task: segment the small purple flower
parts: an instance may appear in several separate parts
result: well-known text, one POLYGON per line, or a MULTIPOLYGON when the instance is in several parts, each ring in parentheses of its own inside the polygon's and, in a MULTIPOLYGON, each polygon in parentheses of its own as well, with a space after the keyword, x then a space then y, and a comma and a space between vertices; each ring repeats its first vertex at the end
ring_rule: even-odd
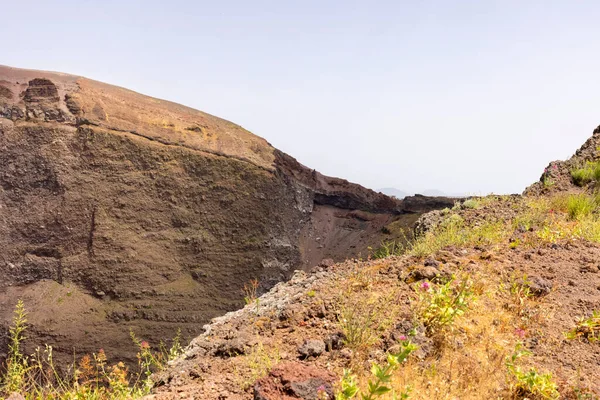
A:
POLYGON ((429 282, 428 281, 424 281, 421 285, 421 290, 423 291, 427 291, 429 290, 431 286, 429 282))
POLYGON ((329 397, 326 387, 323 385, 322 385, 317 388, 317 395, 319 400, 327 400, 329 397))
POLYGON ((526 332, 525 330, 521 328, 517 328, 516 330, 515 328, 515 335, 522 339, 526 336, 526 332))
POLYGON ((406 341, 408 339, 406 335, 401 335, 399 338, 400 341, 406 341))

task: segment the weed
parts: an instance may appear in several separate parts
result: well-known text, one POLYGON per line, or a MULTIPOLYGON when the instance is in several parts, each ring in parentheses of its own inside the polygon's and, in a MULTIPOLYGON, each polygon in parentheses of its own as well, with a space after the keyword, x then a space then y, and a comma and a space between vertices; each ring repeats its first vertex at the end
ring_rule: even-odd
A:
POLYGON ((588 162, 581 168, 576 168, 571 171, 571 176, 574 184, 578 186, 582 187, 589 183, 593 181, 600 182, 600 162, 588 162))
POLYGON ((462 204, 462 208, 467 209, 477 209, 480 207, 480 203, 478 200, 474 199, 467 199, 469 200, 465 200, 462 204))
POLYGON ((452 325, 456 317, 461 315, 467 310, 469 302, 474 297, 473 284, 469 279, 464 279, 459 281, 453 279, 446 283, 438 285, 425 281, 418 286, 419 297, 417 305, 417 313, 429 333, 440 333, 448 327, 452 325))
POLYGON ((244 295, 244 300, 246 305, 256 302, 258 297, 257 294, 259 286, 259 282, 256 278, 243 285, 244 286, 242 290, 242 291, 244 295))
POLYGON ((513 388, 516 394, 521 398, 529 398, 531 397, 545 399, 556 399, 561 398, 557 389, 557 385, 553 380, 551 373, 540 374, 534 367, 525 372, 517 365, 517 361, 522 357, 530 355, 531 353, 523 349, 522 344, 518 343, 512 355, 506 359, 506 366, 510 374, 515 381, 513 388))
MULTIPOLYGON (((399 368, 418 347, 408 341, 402 343, 402 348, 397 354, 388 354, 386 360, 386 364, 382 366, 376 363, 372 363, 371 374, 373 378, 368 381, 367 389, 363 392, 359 393, 359 387, 356 381, 356 377, 352 375, 350 371, 345 370, 340 384, 341 389, 336 395, 335 400, 346 400, 354 398, 358 393, 361 400, 373 400, 393 391, 390 383, 392 378, 393 372, 399 368)), ((392 394, 394 399, 408 399, 409 389, 405 388, 399 396, 395 393, 392 394)))
POLYGON ((17 304, 14 311, 13 324, 9 330, 10 341, 9 346, 9 352, 6 367, 6 373, 3 382, 2 388, 4 392, 9 393, 16 392, 24 387, 28 368, 27 360, 23 354, 21 348, 21 344, 25 338, 24 334, 26 329, 27 318, 27 314, 22 300, 18 300, 17 304))
POLYGON ((130 337, 138 349, 137 357, 140 373, 137 378, 136 386, 141 382, 141 386, 149 391, 153 384, 150 376, 155 372, 164 369, 168 362, 173 360, 183 353, 181 345, 181 332, 180 328, 172 341, 170 349, 162 341, 159 345, 158 351, 152 351, 148 342, 138 339, 133 330, 130 330, 130 337))
POLYGON ((376 338, 373 326, 377 321, 380 311, 379 307, 375 304, 363 304, 356 308, 356 305, 342 306, 338 317, 338 321, 340 328, 344 334, 345 338, 345 343, 350 349, 355 349, 372 344, 376 338))
POLYGON ((544 242, 551 243, 556 243, 557 241, 565 236, 565 232, 560 229, 553 229, 549 226, 544 226, 542 229, 536 232, 537 237, 544 242))
POLYGON ((600 342, 600 311, 593 311, 592 316, 587 318, 583 317, 578 321, 575 327, 566 333, 565 332, 565 337, 570 340, 584 338, 591 342, 600 342))
POLYGON ((569 219, 574 220, 578 220, 582 218, 590 215, 597 207, 597 202, 595 198, 585 194, 580 194, 578 195, 572 195, 567 198, 567 210, 569 219))
POLYGON ((91 356, 85 355, 79 362, 67 367, 65 371, 59 373, 54 362, 52 347, 47 345, 42 349, 38 347, 30 357, 26 357, 20 348, 25 338, 27 315, 23 302, 19 301, 16 307, 12 325, 9 330, 10 336, 9 352, 4 375, 1 380, 0 395, 5 394, 18 393, 24 395, 27 400, 49 399, 64 400, 78 399, 87 400, 122 400, 139 398, 148 394, 153 384, 149 377, 152 373, 165 367, 167 362, 181 354, 180 333, 174 338, 172 346, 168 349, 162 343, 159 352, 152 352, 148 343, 139 340, 132 334, 134 341, 138 346, 138 356, 140 371, 136 374, 130 374, 126 366, 121 362, 111 365, 107 365, 107 356, 102 349, 91 356))
POLYGON ((345 368, 343 376, 340 383, 340 389, 336 395, 336 400, 343 400, 350 399, 355 397, 359 390, 358 384, 354 375, 352 375, 351 371, 345 368))
POLYGON ((387 257, 394 255, 402 255, 405 251, 405 247, 402 243, 395 240, 387 240, 382 242, 380 247, 374 251, 373 256, 374 259, 379 259, 387 257))
POLYGON ((545 188, 549 188, 555 185, 554 179, 553 181, 550 177, 549 177, 545 175, 544 176, 542 179, 542 183, 545 188))
POLYGON ((392 307, 398 301, 396 291, 383 293, 369 289, 375 282, 370 271, 362 271, 358 273, 359 279, 355 286, 351 283, 350 288, 339 294, 336 311, 339 329, 343 332, 345 344, 353 350, 363 350, 376 343, 379 339, 381 334, 392 326, 399 311, 399 307, 392 307))
POLYGON ((507 235, 507 231, 502 221, 497 221, 485 222, 477 226, 471 227, 466 224, 462 217, 456 214, 452 214, 437 227, 433 231, 429 232, 415 240, 411 245, 409 253, 416 256, 425 256, 433 253, 448 246, 487 245, 499 243, 505 239, 507 235))
POLYGON ((281 358, 278 348, 266 348, 260 340, 250 351, 245 360, 245 366, 251 371, 247 378, 243 382, 242 386, 245 390, 250 387, 259 379, 267 375, 274 365, 276 365, 281 359, 281 358))

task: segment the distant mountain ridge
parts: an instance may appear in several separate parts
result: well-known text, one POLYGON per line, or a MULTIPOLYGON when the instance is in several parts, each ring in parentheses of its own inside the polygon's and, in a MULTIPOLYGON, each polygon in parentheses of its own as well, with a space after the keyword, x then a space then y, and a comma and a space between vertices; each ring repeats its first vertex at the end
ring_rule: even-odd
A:
POLYGON ((377 191, 387 195, 392 196, 399 199, 403 199, 405 197, 412 196, 418 194, 426 196, 439 197, 465 197, 469 195, 465 193, 446 193, 440 190, 434 189, 428 189, 426 190, 413 192, 401 190, 393 187, 387 187, 385 188, 377 189, 377 191))

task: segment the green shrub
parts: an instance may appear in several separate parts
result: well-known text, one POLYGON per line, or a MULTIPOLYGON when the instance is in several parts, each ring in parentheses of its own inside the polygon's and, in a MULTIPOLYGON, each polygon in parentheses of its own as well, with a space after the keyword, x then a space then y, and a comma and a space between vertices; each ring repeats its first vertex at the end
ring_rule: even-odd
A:
POLYGON ((581 187, 590 182, 591 181, 591 177, 589 173, 584 169, 578 169, 571 171, 571 173, 572 179, 574 184, 581 187))
MULTIPOLYGON (((374 362, 371 369, 372 379, 368 381, 368 385, 365 392, 360 393, 360 400, 373 400, 391 392, 394 399, 408 399, 408 389, 403 390, 399 395, 394 392, 390 385, 393 373, 403 363, 407 360, 411 353, 417 349, 416 345, 407 341, 402 343, 402 347, 399 353, 387 355, 386 364, 382 366, 375 363, 374 362)), ((345 370, 340 385, 341 389, 336 395, 335 400, 348 400, 354 398, 359 392, 359 388, 355 376, 351 374, 349 370, 345 370)))
POLYGON ((531 368, 527 371, 523 371, 520 366, 517 365, 517 361, 522 357, 530 355, 531 353, 523 349, 522 344, 518 343, 512 355, 506 359, 506 365, 509 372, 514 380, 513 389, 518 398, 533 398, 549 400, 554 400, 560 398, 557 385, 553 379, 551 373, 540 374, 535 368, 531 368))
POLYGON ((417 312, 421 320, 429 333, 433 334, 442 332, 448 327, 452 325, 456 317, 460 316, 468 309, 469 303, 474 297, 473 285, 472 281, 465 279, 458 281, 454 278, 444 284, 435 284, 425 281, 421 282, 416 289, 419 293, 419 299, 417 305, 417 312))
POLYGON ((480 207, 480 203, 478 200, 474 199, 467 199, 469 200, 465 200, 462 204, 462 207, 466 209, 476 209, 480 207))
POLYGON ((597 207, 597 203, 596 198, 585 194, 581 194, 577 195, 572 195, 567 198, 567 210, 570 220, 578 220, 589 215, 594 212, 597 207))
POLYGON ((575 185, 582 187, 589 183, 593 181, 600 182, 600 162, 587 162, 582 168, 578 168, 571 170, 572 179, 575 185))

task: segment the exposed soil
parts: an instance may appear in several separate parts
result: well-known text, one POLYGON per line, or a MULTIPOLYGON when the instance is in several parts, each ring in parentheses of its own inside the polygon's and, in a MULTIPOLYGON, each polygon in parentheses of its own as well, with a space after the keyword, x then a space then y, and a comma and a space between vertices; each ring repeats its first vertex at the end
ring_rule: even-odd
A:
POLYGON ((16 300, 22 298, 29 313, 28 350, 45 343, 53 345, 58 357, 72 362, 73 356, 104 349, 109 356, 134 362, 135 349, 129 338, 129 329, 152 344, 172 337, 180 327, 186 340, 198 336, 207 320, 243 306, 242 286, 254 278, 261 282, 261 292, 290 277, 295 269, 312 267, 324 259, 340 260, 369 253, 368 246, 377 247, 382 240, 399 238, 399 227, 408 229, 421 212, 453 205, 453 199, 417 197, 399 201, 340 179, 326 177, 305 167, 238 125, 196 110, 76 76, 0 67, 0 300, 1 342, 6 340, 6 332, 16 300))

